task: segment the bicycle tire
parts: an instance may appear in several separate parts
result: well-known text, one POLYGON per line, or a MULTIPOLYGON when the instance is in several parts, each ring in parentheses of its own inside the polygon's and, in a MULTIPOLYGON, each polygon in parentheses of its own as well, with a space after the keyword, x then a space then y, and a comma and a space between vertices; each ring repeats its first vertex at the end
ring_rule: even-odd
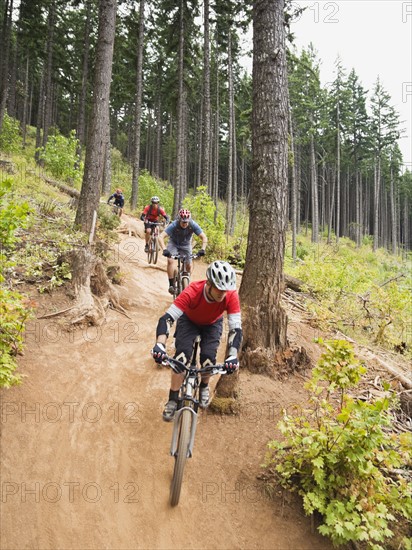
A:
POLYGON ((153 264, 155 264, 157 263, 159 247, 158 242, 157 236, 156 235, 153 239, 152 246, 153 246, 152 251, 152 258, 153 264))
POLYGON ((148 245, 148 250, 147 255, 148 263, 151 264, 153 259, 152 239, 153 238, 150 238, 148 245))
POLYGON ((183 410, 181 414, 180 423, 180 430, 176 456, 175 461, 173 476, 170 489, 170 506, 176 506, 179 502, 184 470, 187 458, 188 458, 188 449, 190 438, 191 419, 192 413, 188 410, 183 410))
POLYGON ((176 299, 179 294, 178 289, 178 274, 177 269, 175 269, 173 275, 173 286, 174 290, 173 294, 173 298, 176 299))
POLYGON ((182 276, 182 280, 181 278, 182 284, 182 291, 186 289, 189 285, 190 284, 190 280, 188 276, 182 276))

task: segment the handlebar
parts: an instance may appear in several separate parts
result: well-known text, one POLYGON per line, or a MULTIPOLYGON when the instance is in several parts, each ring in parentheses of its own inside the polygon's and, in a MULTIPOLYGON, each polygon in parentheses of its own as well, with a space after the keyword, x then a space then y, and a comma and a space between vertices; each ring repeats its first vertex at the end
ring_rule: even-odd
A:
MULTIPOLYGON (((162 364, 169 367, 177 374, 189 373, 194 368, 188 367, 180 361, 174 358, 168 356, 163 360, 162 364)), ((214 365, 210 365, 196 370, 196 374, 207 374, 212 375, 223 374, 227 374, 226 369, 223 364, 218 364, 214 365)))
POLYGON ((169 258, 178 260, 179 258, 185 261, 189 260, 190 259, 195 259, 199 257, 198 253, 194 254, 191 254, 187 256, 183 255, 183 256, 179 254, 175 255, 170 255, 169 258))

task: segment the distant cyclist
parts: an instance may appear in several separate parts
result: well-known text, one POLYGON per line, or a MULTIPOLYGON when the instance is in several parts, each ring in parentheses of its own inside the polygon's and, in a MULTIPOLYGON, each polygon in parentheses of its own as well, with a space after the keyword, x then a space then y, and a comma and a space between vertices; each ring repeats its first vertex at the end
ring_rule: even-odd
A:
MULTIPOLYGON (((201 228, 191 217, 191 212, 186 209, 180 209, 178 215, 178 219, 173 222, 163 231, 159 237, 159 244, 163 251, 163 255, 168 257, 167 271, 169 282, 169 291, 172 295, 174 291, 173 280, 173 275, 175 267, 175 261, 171 257, 179 254, 188 257, 192 254, 192 236, 194 234, 202 239, 202 248, 198 253, 199 256, 204 255, 207 244, 207 237, 201 228), (164 240, 165 236, 169 238, 167 247, 165 247, 164 240)), ((192 272, 192 265, 190 259, 186 263, 186 268, 189 274, 192 272)))
MULTIPOLYGON (((226 310, 228 319, 229 333, 226 359, 224 365, 228 374, 235 372, 239 367, 238 354, 242 338, 241 316, 239 298, 236 288, 236 275, 230 264, 224 261, 214 261, 208 267, 206 273, 206 280, 192 282, 176 299, 163 316, 159 320, 156 332, 156 343, 150 353, 158 364, 167 356, 165 347, 170 327, 177 320, 175 336, 175 358, 187 365, 190 360, 194 340, 199 335, 201 336, 200 351, 200 359, 201 367, 216 364, 216 357, 223 330, 223 315, 226 310)), ((163 419, 170 422, 173 418, 177 408, 179 390, 184 376, 173 372, 171 376, 171 385, 169 393, 169 399, 163 411, 163 419)), ((210 375, 203 376, 199 389, 199 403, 202 408, 206 408, 210 400, 210 391, 208 386, 210 375)))
POLYGON ((114 205, 118 207, 119 209, 119 214, 118 212, 119 218, 122 214, 125 200, 123 194, 122 189, 118 188, 108 199, 107 204, 111 204, 111 200, 114 199, 114 205))
POLYGON ((159 217, 160 215, 165 219, 166 223, 169 223, 170 219, 166 212, 160 205, 160 200, 158 196, 153 196, 151 199, 151 204, 146 206, 143 211, 140 217, 141 220, 144 221, 145 233, 145 252, 148 252, 148 246, 154 223, 158 223, 159 217))

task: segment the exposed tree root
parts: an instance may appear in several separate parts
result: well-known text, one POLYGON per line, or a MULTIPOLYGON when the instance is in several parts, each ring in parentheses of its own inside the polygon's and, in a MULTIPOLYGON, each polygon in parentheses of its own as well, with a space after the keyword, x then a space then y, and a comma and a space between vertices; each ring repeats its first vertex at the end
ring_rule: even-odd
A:
POLYGON ((243 366, 253 373, 262 374, 275 378, 285 378, 295 373, 311 367, 311 360, 304 348, 291 347, 281 351, 275 352, 266 348, 259 348, 252 350, 249 348, 243 350, 241 361, 243 366))
POLYGON ((119 301, 119 294, 117 290, 108 279, 103 263, 92 251, 90 247, 85 247, 70 252, 67 259, 71 265, 72 277, 72 285, 75 303, 72 307, 62 311, 65 315, 66 320, 73 325, 83 324, 94 325, 100 325, 104 322, 106 315, 105 311, 109 307, 129 317, 119 301))

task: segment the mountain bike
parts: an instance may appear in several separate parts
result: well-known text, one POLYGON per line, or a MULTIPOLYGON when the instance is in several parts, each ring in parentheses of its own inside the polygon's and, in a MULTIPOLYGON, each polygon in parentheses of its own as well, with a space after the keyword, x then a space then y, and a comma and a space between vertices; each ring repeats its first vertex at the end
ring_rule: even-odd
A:
POLYGON ((197 366, 197 358, 200 341, 200 336, 197 336, 193 344, 193 349, 191 359, 188 367, 179 360, 168 357, 162 362, 171 368, 175 373, 184 374, 184 379, 179 392, 178 405, 174 419, 173 429, 170 453, 175 459, 173 475, 170 490, 170 495, 169 499, 171 506, 176 506, 179 502, 184 470, 187 459, 192 457, 197 423, 197 413, 199 405, 198 392, 202 374, 213 375, 222 374, 226 374, 226 370, 223 364, 211 365, 198 369, 197 366))
POLYGON ((120 206, 110 203, 108 203, 111 208, 113 214, 118 217, 120 218, 122 213, 122 209, 120 206))
POLYGON ((180 294, 190 283, 190 274, 186 268, 186 262, 191 259, 196 259, 198 256, 198 254, 192 254, 188 256, 182 256, 178 254, 169 257, 178 261, 177 267, 174 271, 173 276, 173 286, 174 290, 173 294, 173 298, 176 299, 180 294))
POLYGON ((151 235, 148 244, 148 249, 147 253, 148 263, 156 264, 157 263, 159 248, 158 240, 159 232, 159 226, 164 224, 161 222, 150 222, 152 226, 151 231, 151 235))

